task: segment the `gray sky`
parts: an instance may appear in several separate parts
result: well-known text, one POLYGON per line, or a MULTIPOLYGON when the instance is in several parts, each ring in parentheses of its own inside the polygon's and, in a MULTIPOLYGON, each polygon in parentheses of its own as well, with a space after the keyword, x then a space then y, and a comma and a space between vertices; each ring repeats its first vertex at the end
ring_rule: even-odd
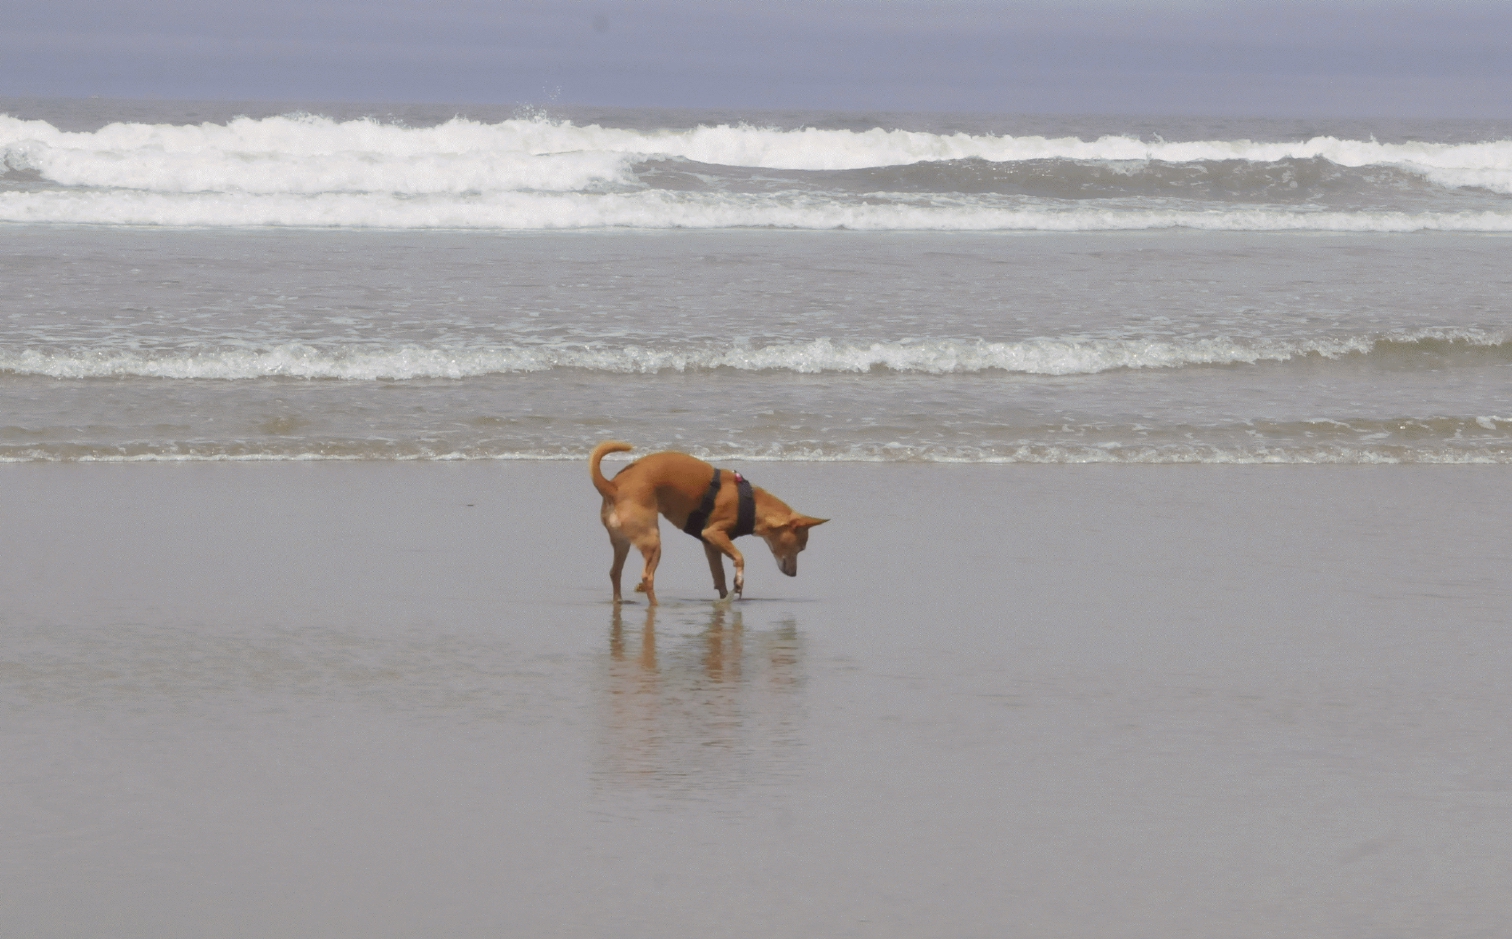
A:
POLYGON ((910 0, 748 0, 641 0, 0 0, 0 95, 702 107, 1246 116, 1512 117, 1512 1, 1352 2, 1261 0, 1217 2, 910 0))

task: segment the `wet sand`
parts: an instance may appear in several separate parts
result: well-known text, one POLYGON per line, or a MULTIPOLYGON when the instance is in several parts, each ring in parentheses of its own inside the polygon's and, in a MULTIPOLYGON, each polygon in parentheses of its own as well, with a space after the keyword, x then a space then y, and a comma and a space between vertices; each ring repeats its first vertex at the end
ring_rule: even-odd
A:
POLYGON ((56 937, 775 936, 1271 937, 1496 936, 1512 916, 1512 629, 1512 477, 1506 467, 1084 467, 750 464, 741 469, 803 511, 829 517, 790 581, 751 538, 747 600, 717 608, 697 543, 665 526, 660 611, 607 603, 609 550, 584 465, 515 463, 329 464, 0 466, 0 934, 56 937))

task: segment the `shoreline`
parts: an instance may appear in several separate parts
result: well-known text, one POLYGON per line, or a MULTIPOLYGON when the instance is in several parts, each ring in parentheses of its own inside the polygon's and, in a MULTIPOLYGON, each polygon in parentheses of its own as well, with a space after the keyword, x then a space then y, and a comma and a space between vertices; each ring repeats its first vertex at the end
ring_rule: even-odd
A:
POLYGON ((1510 913, 1501 861, 1512 832, 1507 672, 1512 666, 1512 512, 1504 469, 1036 467, 770 463, 750 475, 799 511, 825 516, 791 580, 747 537, 747 599, 718 605, 698 543, 663 524, 662 607, 609 603, 609 549, 586 466, 548 463, 362 463, 0 468, 0 713, 2 932, 20 935, 378 937, 428 935, 998 935, 1008 923, 1031 935, 1343 936, 1390 932, 1493 933, 1510 913))

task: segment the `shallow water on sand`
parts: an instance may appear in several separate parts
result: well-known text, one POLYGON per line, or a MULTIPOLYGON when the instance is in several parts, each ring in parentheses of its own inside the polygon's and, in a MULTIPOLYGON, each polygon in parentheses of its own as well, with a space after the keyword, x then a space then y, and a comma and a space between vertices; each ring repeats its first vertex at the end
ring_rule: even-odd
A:
POLYGON ((609 552, 582 467, 518 464, 8 466, 0 559, 0 739, 1 931, 14 935, 210 936, 619 935, 1095 936, 1492 935, 1512 910, 1504 847, 1512 833, 1505 612, 1512 607, 1504 469, 769 465, 757 480, 804 510, 830 515, 790 581, 750 542, 749 599, 715 606, 698 546, 669 531, 659 610, 606 604, 609 552))

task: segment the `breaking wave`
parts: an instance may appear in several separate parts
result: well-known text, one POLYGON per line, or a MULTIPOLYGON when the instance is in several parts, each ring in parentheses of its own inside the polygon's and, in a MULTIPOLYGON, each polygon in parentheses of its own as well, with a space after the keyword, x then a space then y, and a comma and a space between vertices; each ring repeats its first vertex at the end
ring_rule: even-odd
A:
POLYGON ((1461 143, 1364 141, 1322 137, 1290 142, 1196 141, 950 134, 897 130, 777 129, 738 124, 645 132, 531 117, 488 124, 459 118, 429 128, 298 115, 191 125, 116 123, 91 132, 63 132, 46 122, 0 115, 0 222, 184 226, 291 226, 537 230, 542 229, 775 227, 796 229, 1074 231, 1187 227, 1207 230, 1400 232, 1429 230, 1512 231, 1512 140, 1461 143))
POLYGON ((567 369, 627 375, 731 369, 748 372, 822 373, 985 374, 996 372, 1047 376, 1086 375, 1121 369, 1163 369, 1285 362, 1314 356, 1324 359, 1349 358, 1410 365, 1415 356, 1432 357, 1425 367, 1442 367, 1445 357, 1463 356, 1475 362, 1512 363, 1512 337, 1501 331, 1423 330, 1382 335, 1294 340, 1213 338, 1188 340, 1084 339, 1039 339, 1016 342, 940 340, 913 342, 845 342, 828 339, 768 344, 691 345, 673 348, 637 346, 511 346, 491 349, 404 347, 389 350, 325 349, 303 344, 287 344, 259 350, 231 349, 157 353, 113 350, 0 352, 0 373, 67 379, 139 377, 167 379, 244 380, 267 378, 358 380, 458 379, 567 369))
MULTIPOLYGON (((999 163, 1051 159, 1080 161, 1185 163, 1238 160, 1261 163, 1321 158, 1339 166, 1396 166, 1439 177, 1443 185, 1475 185, 1512 193, 1512 141, 1381 143, 1324 136, 1296 142, 1221 141, 1164 142, 1117 135, 1096 138, 946 134, 876 128, 864 131, 813 128, 783 130, 740 124, 653 131, 621 129, 539 118, 522 118, 490 124, 459 118, 435 126, 418 128, 366 119, 339 122, 311 115, 235 119, 225 124, 176 125, 116 123, 92 132, 63 132, 44 122, 0 115, 0 150, 11 167, 30 168, 66 185, 103 185, 178 191, 249 189, 253 191, 309 191, 307 179, 328 177, 345 183, 366 178, 365 189, 382 188, 388 177, 376 170, 411 167, 411 175, 446 180, 435 192, 462 188, 449 173, 459 171, 470 180, 496 180, 483 188, 521 188, 512 161, 532 156, 571 161, 594 158, 663 156, 715 165, 804 170, 841 170, 973 159, 999 163), (284 185, 267 188, 274 174, 247 171, 283 166, 284 185)), ((615 175, 605 162, 583 176, 592 180, 615 175)))

